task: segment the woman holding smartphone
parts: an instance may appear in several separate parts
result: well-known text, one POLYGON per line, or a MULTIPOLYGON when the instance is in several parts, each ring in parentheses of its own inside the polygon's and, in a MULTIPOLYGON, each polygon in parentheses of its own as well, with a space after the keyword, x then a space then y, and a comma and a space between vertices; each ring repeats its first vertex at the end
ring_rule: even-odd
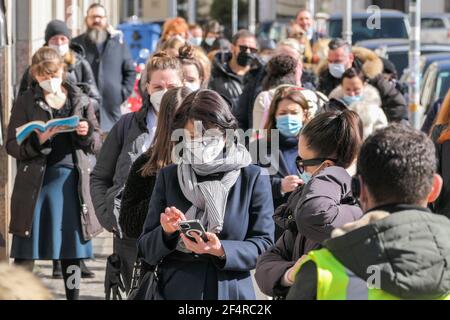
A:
POLYGON ((147 263, 158 267, 158 296, 170 300, 222 300, 255 299, 255 294, 249 270, 255 269, 257 257, 273 244, 274 223, 272 218, 273 207, 269 177, 261 174, 261 169, 251 164, 251 156, 242 144, 235 142, 234 135, 237 124, 226 102, 216 93, 210 90, 201 90, 189 95, 177 111, 173 125, 173 130, 181 129, 183 142, 177 145, 174 150, 181 158, 176 165, 169 166, 161 170, 157 179, 143 233, 138 242, 139 249, 147 263), (180 221, 199 220, 206 232, 207 242, 201 239, 200 235, 193 233, 194 242, 180 232, 180 221), (226 139, 226 132, 228 137, 232 133, 233 137, 226 139))

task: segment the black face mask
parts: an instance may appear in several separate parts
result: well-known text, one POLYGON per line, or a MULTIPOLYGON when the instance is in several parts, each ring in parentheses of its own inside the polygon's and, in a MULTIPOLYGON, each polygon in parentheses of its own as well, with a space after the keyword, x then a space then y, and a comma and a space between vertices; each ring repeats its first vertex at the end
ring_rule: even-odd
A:
POLYGON ((246 51, 241 51, 238 56, 237 58, 237 62, 239 66, 245 67, 250 66, 253 62, 255 58, 255 57, 253 54, 245 52, 246 51))

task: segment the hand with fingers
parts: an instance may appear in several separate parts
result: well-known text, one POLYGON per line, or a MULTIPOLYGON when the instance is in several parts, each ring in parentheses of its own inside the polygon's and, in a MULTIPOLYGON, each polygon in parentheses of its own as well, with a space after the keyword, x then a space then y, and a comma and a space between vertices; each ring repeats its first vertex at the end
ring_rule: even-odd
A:
POLYGON ((196 233, 192 233, 192 237, 194 237, 195 241, 191 240, 183 234, 181 234, 181 238, 185 245, 187 249, 197 254, 207 254, 218 257, 222 257, 226 254, 219 239, 216 234, 207 232, 205 234, 208 239, 207 243, 196 233))
POLYGON ((166 208, 164 213, 161 214, 160 218, 160 222, 163 229, 166 234, 167 235, 171 235, 176 232, 179 231, 179 222, 182 221, 186 221, 186 219, 184 215, 181 211, 174 207, 169 207, 171 208, 166 208))
POLYGON ((77 135, 82 136, 87 136, 89 132, 89 123, 86 121, 81 121, 76 129, 76 131, 77 135))
POLYGON ((288 176, 283 179, 282 182, 281 187, 281 191, 284 193, 288 193, 293 192, 296 188, 304 183, 302 179, 295 175, 291 175, 293 176, 288 176))

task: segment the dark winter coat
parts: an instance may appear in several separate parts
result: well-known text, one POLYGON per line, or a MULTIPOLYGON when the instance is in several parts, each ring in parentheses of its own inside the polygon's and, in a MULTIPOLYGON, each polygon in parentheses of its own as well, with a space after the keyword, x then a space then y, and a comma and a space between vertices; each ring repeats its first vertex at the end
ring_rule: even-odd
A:
POLYGON ((329 239, 333 230, 345 224, 359 219, 362 215, 361 209, 352 203, 351 190, 351 177, 342 167, 328 167, 316 176, 305 186, 293 192, 285 206, 286 213, 282 214, 286 217, 285 224, 288 228, 274 246, 264 253, 258 260, 255 277, 262 292, 270 296, 279 297, 285 297, 289 289, 281 285, 281 281, 286 271, 293 266, 298 259, 312 250, 320 248, 325 240, 329 239), (295 226, 291 218, 295 219, 295 226))
POLYGON ((156 180, 156 175, 145 177, 141 176, 141 170, 146 163, 151 159, 145 152, 133 163, 123 192, 119 221, 122 230, 129 238, 137 239, 141 235, 149 207, 150 200, 152 195, 156 180))
POLYGON ((229 63, 232 58, 232 54, 229 52, 225 52, 223 53, 218 53, 213 60, 211 76, 209 87, 210 89, 215 91, 221 95, 227 98, 232 104, 232 110, 234 110, 238 107, 239 99, 243 91, 244 83, 244 77, 237 75, 230 70, 229 63))
MULTIPOLYGON (((67 71, 66 75, 69 82, 73 83, 80 87, 85 94, 90 98, 91 104, 97 115, 101 104, 101 99, 102 99, 97 87, 95 78, 89 63, 84 56, 84 51, 82 47, 72 43, 71 48, 74 58, 74 63, 67 66, 67 71)), ((20 95, 27 91, 31 86, 35 85, 36 81, 33 78, 30 72, 30 67, 28 67, 23 74, 18 93, 20 95)))
MULTIPOLYGON (((434 214, 423 208, 407 205, 399 205, 379 208, 367 214, 363 219, 345 227, 345 229, 335 234, 333 238, 323 244, 341 263, 358 277, 367 282, 373 274, 368 268, 378 268, 380 272, 380 288, 387 293, 403 299, 437 299, 450 293, 450 268, 448 262, 450 254, 450 220, 445 217, 434 214)), ((314 300, 317 296, 317 269, 314 262, 308 261, 301 268, 289 293, 287 298, 293 300, 314 300)))
POLYGON ((146 119, 148 110, 154 110, 146 98, 145 103, 140 111, 123 116, 112 129, 105 141, 102 149, 98 157, 97 162, 91 177, 91 192, 93 201, 97 216, 102 226, 107 230, 111 232, 114 230, 118 231, 118 213, 115 214, 114 205, 114 201, 122 192, 126 182, 132 164, 149 146, 150 133, 147 128, 146 119))
POLYGON ((168 207, 174 206, 185 213, 192 205, 184 196, 179 186, 176 165, 171 165, 161 170, 158 176, 155 188, 152 196, 143 234, 139 240, 139 250, 143 255, 146 262, 151 265, 156 265, 162 260, 159 269, 159 286, 160 292, 167 300, 199 300, 203 299, 226 300, 239 300, 256 299, 250 272, 255 268, 257 257, 273 244, 273 238, 274 226, 272 217, 273 207, 270 192, 270 182, 267 176, 262 175, 259 167, 251 165, 243 169, 235 185, 231 188, 227 201, 223 229, 218 236, 225 251, 226 260, 207 255, 198 255, 183 253, 175 250, 179 237, 179 232, 166 237, 160 224, 160 214, 168 207))
MULTIPOLYGON (((36 84, 18 98, 12 110, 10 122, 8 128, 8 136, 6 147, 7 153, 17 160, 17 173, 11 201, 11 215, 10 232, 21 237, 30 237, 36 203, 41 189, 46 168, 47 156, 52 152, 50 140, 40 146, 37 134, 33 133, 19 146, 17 142, 15 129, 31 121, 42 121, 46 122, 52 119, 52 113, 44 98, 43 90, 36 84)), ((79 193, 81 208, 80 216, 83 235, 85 241, 89 240, 100 233, 102 229, 96 218, 90 194, 89 179, 91 170, 88 155, 98 153, 102 145, 101 135, 96 117, 88 97, 82 93, 80 89, 67 81, 64 85, 68 92, 68 97, 73 108, 72 115, 78 115, 82 120, 89 122, 89 133, 85 138, 72 133, 72 142, 75 153, 75 162, 80 176, 79 193)))
POLYGON ((96 44, 92 42, 86 32, 71 41, 83 47, 86 55, 86 59, 90 64, 96 80, 97 86, 102 97, 102 104, 100 110, 100 124, 103 132, 109 132, 113 126, 122 116, 120 106, 131 95, 136 79, 136 73, 133 61, 127 45, 123 39, 123 35, 119 33, 109 36, 104 46, 103 52, 99 52, 96 44))

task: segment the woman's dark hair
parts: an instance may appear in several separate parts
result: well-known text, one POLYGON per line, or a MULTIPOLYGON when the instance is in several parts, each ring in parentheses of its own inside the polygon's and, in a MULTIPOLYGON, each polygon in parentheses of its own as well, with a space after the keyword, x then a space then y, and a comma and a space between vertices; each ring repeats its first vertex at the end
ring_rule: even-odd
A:
POLYGON ((286 99, 291 101, 299 105, 302 109, 308 122, 312 116, 309 112, 309 107, 308 103, 305 98, 301 92, 302 89, 298 87, 281 87, 276 91, 271 103, 268 115, 267 124, 266 122, 265 130, 267 130, 267 139, 271 139, 271 130, 276 129, 276 115, 280 102, 286 99))
POLYGON ((205 89, 190 94, 185 99, 177 111, 175 115, 171 131, 179 129, 184 129, 189 121, 198 121, 202 122, 203 128, 206 129, 216 128, 225 133, 227 129, 236 130, 238 126, 237 121, 231 112, 228 103, 216 92, 211 90, 205 89))
POLYGON ((171 126, 176 112, 184 100, 191 92, 191 90, 185 87, 180 87, 171 89, 164 94, 161 103, 160 111, 158 114, 158 124, 155 135, 155 140, 152 147, 146 151, 146 155, 151 159, 141 168, 141 176, 146 177, 156 175, 158 171, 171 163, 171 156, 173 145, 171 141, 171 126))
POLYGON ((353 68, 349 68, 344 72, 342 77, 341 80, 341 84, 343 84, 345 78, 350 79, 357 77, 364 83, 366 81, 366 77, 364 75, 362 71, 358 71, 357 69, 353 68))
POLYGON ((352 164, 357 157, 363 141, 363 125, 361 120, 357 113, 349 110, 339 112, 327 112, 318 115, 309 122, 302 131, 301 134, 305 139, 308 147, 316 153, 318 158, 333 158, 337 160, 336 165, 346 169, 352 164))
POLYGON ((269 61, 267 67, 267 74, 263 81, 262 85, 264 91, 266 91, 284 84, 289 84, 296 85, 296 81, 295 77, 296 71, 298 65, 298 61, 294 58, 290 56, 286 55, 280 55, 276 56, 269 61))

